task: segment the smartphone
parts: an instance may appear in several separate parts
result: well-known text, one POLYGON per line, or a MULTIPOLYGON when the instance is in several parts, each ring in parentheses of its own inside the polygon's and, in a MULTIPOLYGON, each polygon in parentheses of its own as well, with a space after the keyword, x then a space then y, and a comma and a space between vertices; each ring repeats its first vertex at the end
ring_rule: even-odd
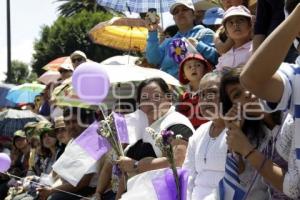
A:
POLYGON ((156 23, 158 19, 157 10, 156 8, 149 8, 147 14, 146 15, 149 19, 152 24, 155 24, 156 23))

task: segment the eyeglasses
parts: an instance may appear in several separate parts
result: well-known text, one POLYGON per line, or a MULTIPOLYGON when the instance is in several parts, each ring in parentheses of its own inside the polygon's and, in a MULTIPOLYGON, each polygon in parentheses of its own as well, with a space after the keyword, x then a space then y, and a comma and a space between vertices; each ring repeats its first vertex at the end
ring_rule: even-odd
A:
POLYGON ((84 59, 80 57, 76 58, 74 58, 72 59, 72 63, 78 62, 82 62, 84 59))

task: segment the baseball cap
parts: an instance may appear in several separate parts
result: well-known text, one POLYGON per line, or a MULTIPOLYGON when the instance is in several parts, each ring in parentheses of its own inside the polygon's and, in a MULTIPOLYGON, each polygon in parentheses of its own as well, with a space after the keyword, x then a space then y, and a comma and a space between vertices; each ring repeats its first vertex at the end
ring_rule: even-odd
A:
POLYGON ((202 62, 204 65, 206 69, 205 68, 205 73, 206 73, 212 70, 212 67, 210 63, 200 54, 188 54, 184 60, 180 63, 179 70, 179 82, 184 85, 189 83, 189 80, 185 78, 184 73, 184 65, 186 61, 194 59, 202 62))
POLYGON ((247 17, 251 19, 252 17, 252 16, 249 10, 244 6, 240 5, 241 6, 233 6, 228 9, 224 14, 223 20, 222 23, 224 24, 226 20, 230 17, 235 16, 242 16, 247 17))
POLYGON ((53 128, 52 124, 48 121, 42 121, 38 122, 35 128, 35 133, 38 135, 40 135, 47 132, 51 132, 53 129, 53 128))
POLYGON ((16 130, 18 131, 14 132, 14 138, 17 137, 19 137, 26 138, 26 135, 24 131, 22 130, 16 130))
POLYGON ((194 6, 192 2, 193 1, 187 0, 177 0, 171 5, 170 9, 170 13, 173 14, 174 10, 177 6, 183 5, 190 9, 194 11, 195 9, 194 10, 194 6))
POLYGON ((67 127, 66 126, 64 121, 64 117, 62 116, 58 116, 60 117, 55 117, 54 120, 54 129, 63 128, 67 127))
POLYGON ((211 8, 207 10, 206 11, 204 15, 203 21, 202 19, 203 24, 208 25, 221 25, 223 20, 224 13, 225 13, 223 9, 218 7, 213 7, 215 8, 211 8))

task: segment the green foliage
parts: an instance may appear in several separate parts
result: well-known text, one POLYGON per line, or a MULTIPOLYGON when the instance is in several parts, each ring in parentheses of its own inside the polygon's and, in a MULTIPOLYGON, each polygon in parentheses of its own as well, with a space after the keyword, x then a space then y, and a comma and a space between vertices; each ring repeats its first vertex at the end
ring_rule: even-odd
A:
MULTIPOLYGON (((10 83, 17 84, 21 84, 26 82, 26 79, 29 74, 29 72, 28 65, 25 63, 21 61, 16 60, 12 60, 11 65, 11 79, 10 83)), ((7 78, 5 82, 9 81, 7 80, 7 78)))
POLYGON ((105 11, 105 9, 98 4, 96 0, 57 0, 57 2, 65 2, 59 6, 58 9, 59 12, 61 16, 69 17, 84 10, 86 11, 93 12, 105 11))
POLYGON ((83 10, 83 11, 70 17, 60 17, 56 20, 52 26, 46 26, 42 27, 42 30, 40 35, 40 39, 36 40, 34 44, 34 50, 32 67, 35 72, 40 76, 43 72, 42 67, 48 63, 56 58, 64 56, 69 56, 72 52, 76 50, 80 50, 86 53, 89 59, 99 62, 105 59, 114 55, 122 54, 121 51, 114 50, 110 48, 91 43, 92 42, 88 36, 88 31, 93 27, 100 22, 108 20, 113 16, 108 13, 98 12, 94 13, 83 10))

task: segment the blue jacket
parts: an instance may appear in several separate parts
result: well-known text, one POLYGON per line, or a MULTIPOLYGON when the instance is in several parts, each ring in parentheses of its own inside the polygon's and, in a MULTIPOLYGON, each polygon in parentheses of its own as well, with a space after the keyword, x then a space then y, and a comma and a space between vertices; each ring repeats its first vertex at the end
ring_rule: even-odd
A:
POLYGON ((178 79, 178 72, 179 64, 174 61, 172 57, 169 56, 169 47, 173 39, 177 39, 183 37, 188 38, 192 37, 197 39, 198 43, 196 47, 197 51, 202 54, 202 56, 212 63, 213 65, 217 64, 218 58, 218 54, 214 46, 213 39, 214 35, 213 31, 201 25, 198 25, 193 27, 189 32, 183 33, 177 32, 177 34, 171 38, 165 40, 160 46, 159 44, 158 35, 157 31, 151 32, 148 33, 147 45, 146 52, 146 57, 149 63, 159 65, 161 70, 166 72, 178 79))

